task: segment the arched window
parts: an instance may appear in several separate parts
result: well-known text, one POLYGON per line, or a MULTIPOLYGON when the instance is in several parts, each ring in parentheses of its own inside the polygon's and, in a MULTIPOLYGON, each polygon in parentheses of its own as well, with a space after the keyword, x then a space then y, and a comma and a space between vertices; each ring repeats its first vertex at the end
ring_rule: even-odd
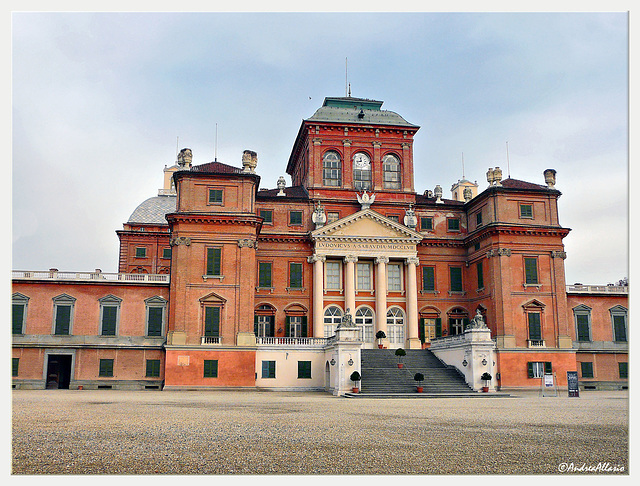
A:
POLYGON ((338 324, 341 322, 343 313, 339 307, 335 306, 329 306, 324 313, 324 337, 327 338, 332 336, 335 334, 335 330, 338 324))
POLYGON ((398 307, 391 307, 387 312, 387 336, 391 345, 404 346, 405 338, 404 326, 405 318, 403 310, 398 307))
POLYGON ((268 304, 261 304, 255 309, 254 320, 254 334, 258 337, 275 337, 275 308, 268 304))
POLYGON ((355 324, 359 329, 359 339, 367 343, 371 343, 374 341, 373 324, 374 317, 373 312, 370 308, 366 307, 361 307, 356 310, 355 316, 355 324))
POLYGON ((462 334, 469 323, 468 313, 465 309, 461 308, 455 308, 448 312, 449 326, 448 335, 457 335, 462 334))
POLYGON ((389 154, 384 156, 382 161, 383 171, 383 181, 385 189, 401 189, 401 168, 399 159, 395 155, 389 154))
POLYGON ((353 155, 353 177, 354 189, 359 190, 371 190, 371 161, 369 156, 361 151, 353 155))
POLYGON ((341 162, 340 155, 334 151, 327 151, 323 157, 323 184, 327 186, 341 187, 341 162))

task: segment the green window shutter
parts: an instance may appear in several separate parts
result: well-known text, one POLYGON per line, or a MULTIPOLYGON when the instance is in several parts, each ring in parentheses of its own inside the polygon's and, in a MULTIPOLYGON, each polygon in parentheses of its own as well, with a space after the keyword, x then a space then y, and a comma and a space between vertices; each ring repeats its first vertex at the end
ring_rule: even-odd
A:
POLYGON ((590 341, 589 330, 589 316, 586 314, 576 314, 577 330, 577 340, 581 342, 586 342, 590 341))
POLYGON ((533 218, 532 207, 531 205, 521 204, 520 207, 520 217, 523 218, 533 218))
POLYGON ((290 337, 290 316, 286 316, 285 319, 285 337, 290 337))
POLYGON ((116 334, 116 330, 117 312, 118 308, 115 306, 102 306, 102 335, 108 335, 112 336, 116 334))
POLYGON ((463 290, 462 283, 462 267, 450 267, 451 291, 460 292, 463 290))
POLYGON ((525 270, 525 284, 538 284, 537 262, 537 258, 524 258, 525 270))
POLYGON ((269 366, 268 361, 262 361, 262 378, 269 378, 269 366))
POLYGON ((275 361, 269 361, 269 375, 271 378, 275 378, 276 377, 275 373, 276 363, 275 361))
POLYGON ((56 314, 55 335, 68 335, 70 330, 71 306, 69 305, 56 305, 56 314))
POLYGON ((433 229, 433 224, 432 226, 433 219, 430 217, 421 217, 421 231, 428 231, 433 229))
POLYGON ((469 318, 465 318, 467 317, 463 318, 463 330, 466 330, 468 327, 470 322, 469 318))
POLYGON ((207 267, 206 269, 207 275, 214 276, 221 276, 221 248, 207 248, 207 267))
POLYGON ((205 336, 212 337, 219 337, 220 315, 220 307, 205 307, 205 336))
POLYGON ((161 336, 162 334, 164 307, 148 307, 148 329, 147 336, 161 336))
POLYGON ((552 363, 550 362, 544 362, 544 373, 547 374, 552 374, 552 363))
POLYGON ((209 189, 209 203, 222 203, 223 201, 223 191, 220 189, 209 189))
POLYGON ((301 319, 301 337, 307 337, 308 335, 307 328, 308 330, 307 321, 307 316, 302 316, 301 319))
POLYGON ((421 343, 425 343, 425 320, 424 318, 420 318, 419 323, 419 338, 421 342, 421 343))
POLYGON ((528 316, 529 338, 531 340, 538 340, 538 341, 542 339, 541 335, 540 314, 538 313, 528 313, 527 316, 528 316))
POLYGON ((272 286, 272 266, 270 262, 259 262, 259 281, 258 286, 261 287, 268 288, 272 286))
POLYGON ((459 231, 460 229, 460 220, 457 218, 451 218, 447 220, 448 226, 448 230, 451 231, 459 231))
POLYGON ((626 334, 625 317, 621 315, 614 315, 613 319, 614 325, 614 340, 617 342, 627 342, 626 334))
POLYGON ((528 378, 534 378, 533 362, 528 362, 527 364, 528 378))
POLYGON ((146 377, 159 377, 160 375, 160 360, 150 359, 151 360, 146 360, 146 377))
POLYGON ((481 261, 476 264, 477 271, 478 289, 484 288, 483 268, 482 261, 481 261))
POLYGON ((302 288, 302 263, 290 263, 290 288, 302 288))
POLYGON ((12 358, 12 377, 16 377, 18 376, 19 366, 19 358, 12 358))
POLYGON ((254 315, 254 335, 257 336, 258 336, 258 314, 254 315))
POLYGON ((274 361, 262 361, 262 378, 275 378, 275 368, 276 362, 274 361))
POLYGON ((435 291, 435 282, 434 267, 425 266, 423 269, 423 291, 435 291))
POLYGON ((260 210, 259 215, 260 213, 260 217, 262 217, 264 221, 262 222, 267 223, 272 223, 273 221, 272 214, 273 214, 271 210, 260 210))
POLYGON ((162 258, 165 259, 170 259, 171 257, 171 249, 169 248, 164 248, 163 250, 163 254, 162 258))
POLYGON ((113 359, 100 359, 99 364, 99 376, 104 377, 112 377, 113 375, 113 359))
POLYGON ((275 316, 269 316, 269 331, 268 336, 271 337, 275 337, 275 316))
POLYGON ((204 366, 203 364, 204 373, 204 377, 207 378, 217 378, 218 376, 218 360, 204 360, 204 366))
POLYGON ((436 318, 435 321, 435 332, 436 338, 438 338, 442 337, 442 319, 440 318, 436 318))
POLYGON ((25 308, 24 304, 12 304, 12 334, 22 334, 23 332, 24 308, 25 308))
POLYGON ((302 212, 300 211, 290 211, 289 216, 290 214, 290 225, 301 225, 302 223, 302 212))
POLYGON ((618 363, 619 371, 619 377, 622 378, 628 378, 628 362, 620 362, 618 363))

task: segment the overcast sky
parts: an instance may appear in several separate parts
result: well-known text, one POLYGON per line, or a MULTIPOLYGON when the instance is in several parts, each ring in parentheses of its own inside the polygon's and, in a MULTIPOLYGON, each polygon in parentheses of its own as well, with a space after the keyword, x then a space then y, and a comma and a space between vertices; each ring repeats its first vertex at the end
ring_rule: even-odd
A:
POLYGON ((486 169, 500 165, 503 175, 544 185, 543 170, 556 168, 561 225, 573 229, 565 239, 567 283, 606 284, 628 276, 628 22, 626 13, 358 13, 246 14, 206 13, 14 13, 12 21, 12 266, 13 270, 45 270, 53 266, 64 271, 117 271, 119 242, 116 233, 141 201, 156 195, 163 182, 163 167, 175 163, 176 148, 191 147, 196 165, 214 160, 216 123, 218 127, 217 159, 239 167, 243 149, 256 150, 261 187, 273 188, 285 169, 301 120, 312 115, 326 96, 345 96, 345 57, 352 96, 385 101, 383 107, 420 126, 414 142, 415 184, 418 193, 441 184, 448 198, 450 185, 462 177, 462 153, 465 177, 486 188, 486 169))

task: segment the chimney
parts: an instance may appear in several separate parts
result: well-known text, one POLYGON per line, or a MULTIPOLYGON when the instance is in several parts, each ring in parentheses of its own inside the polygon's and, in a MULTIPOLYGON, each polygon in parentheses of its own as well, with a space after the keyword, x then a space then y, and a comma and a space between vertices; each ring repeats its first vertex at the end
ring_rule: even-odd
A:
POLYGON ((548 187, 551 188, 555 188, 556 178, 556 170, 552 169, 547 169, 543 172, 545 180, 545 181, 548 187))
POLYGON ((246 149, 243 153, 242 157, 243 171, 247 173, 255 173, 255 169, 257 166, 257 153, 246 149))

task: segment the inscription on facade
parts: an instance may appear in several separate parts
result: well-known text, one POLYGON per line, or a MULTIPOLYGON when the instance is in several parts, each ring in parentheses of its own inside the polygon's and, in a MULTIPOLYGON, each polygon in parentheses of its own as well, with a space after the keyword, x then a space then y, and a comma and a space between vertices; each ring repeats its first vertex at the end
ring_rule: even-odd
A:
POLYGON ((386 243, 349 242, 331 242, 317 241, 315 245, 316 249, 347 250, 354 250, 369 251, 373 250, 382 251, 415 251, 416 247, 410 244, 386 243))

